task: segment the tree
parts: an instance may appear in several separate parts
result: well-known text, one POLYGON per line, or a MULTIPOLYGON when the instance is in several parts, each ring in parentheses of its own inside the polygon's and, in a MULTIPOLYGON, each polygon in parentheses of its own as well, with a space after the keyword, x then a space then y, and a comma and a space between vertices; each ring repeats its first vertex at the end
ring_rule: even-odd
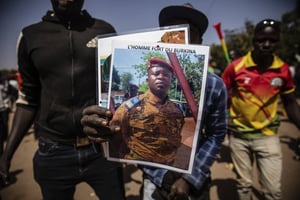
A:
POLYGON ((112 76, 112 90, 118 91, 119 89, 120 81, 121 83, 120 77, 117 70, 116 71, 115 67, 113 67, 112 76))
MULTIPOLYGON (((281 40, 279 46, 276 52, 284 61, 291 65, 299 66, 300 60, 300 36, 300 1, 298 0, 297 4, 294 10, 286 13, 282 15, 281 20, 281 33, 282 31, 281 40)), ((225 35, 225 39, 227 46, 228 51, 234 50, 238 57, 246 54, 252 47, 252 39, 255 25, 252 21, 246 20, 243 28, 230 30, 224 30, 225 35)), ((217 63, 217 66, 222 72, 227 65, 225 57, 221 45, 212 44, 211 47, 211 55, 217 63)))
POLYGON ((295 65, 295 66, 299 65, 300 61, 300 36, 299 38, 300 32, 300 1, 298 1, 296 7, 293 11, 285 13, 282 17, 281 20, 281 28, 282 32, 280 48, 279 47, 278 53, 281 58, 291 65, 295 65))
MULTIPOLYGON (((252 21, 246 20, 244 24, 244 28, 229 30, 224 30, 226 43, 228 51, 229 51, 233 50, 235 53, 237 58, 247 53, 252 47, 252 38, 254 30, 254 25, 252 21)), ((223 50, 221 45, 212 45, 211 48, 211 55, 216 62, 217 63, 217 67, 223 72, 225 68, 228 64, 226 61, 223 50)))
MULTIPOLYGON (((109 84, 110 80, 110 72, 111 66, 110 68, 111 62, 111 55, 106 58, 101 66, 101 72, 102 80, 103 80, 102 84, 104 84, 103 89, 103 91, 108 91, 109 84)), ((118 72, 113 65, 112 70, 112 81, 111 88, 114 90, 118 91, 119 89, 120 82, 120 78, 118 72)))
POLYGON ((121 89, 126 92, 130 90, 130 84, 132 80, 132 74, 128 72, 126 72, 122 74, 120 79, 121 81, 121 89))

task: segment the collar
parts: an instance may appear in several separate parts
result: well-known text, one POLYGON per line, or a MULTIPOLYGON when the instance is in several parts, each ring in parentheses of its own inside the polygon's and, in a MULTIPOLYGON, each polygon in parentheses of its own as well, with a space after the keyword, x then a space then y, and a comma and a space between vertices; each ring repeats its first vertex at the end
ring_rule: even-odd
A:
POLYGON ((144 94, 144 97, 145 101, 150 103, 151 104, 156 106, 158 105, 162 105, 166 103, 169 98, 168 97, 168 96, 162 101, 149 90, 144 94))
MULTIPOLYGON (((243 62, 246 68, 255 67, 257 67, 257 65, 253 60, 251 55, 251 51, 249 51, 244 57, 242 62, 243 62)), ((273 62, 272 65, 267 69, 277 69, 281 67, 284 63, 277 55, 273 54, 274 60, 273 58, 273 62)))
MULTIPOLYGON (((43 16, 42 20, 44 21, 61 22, 62 20, 56 15, 54 11, 47 11, 46 15, 43 16)), ((92 18, 89 13, 85 10, 81 11, 79 15, 75 18, 72 20, 75 21, 83 19, 92 19, 92 18)))

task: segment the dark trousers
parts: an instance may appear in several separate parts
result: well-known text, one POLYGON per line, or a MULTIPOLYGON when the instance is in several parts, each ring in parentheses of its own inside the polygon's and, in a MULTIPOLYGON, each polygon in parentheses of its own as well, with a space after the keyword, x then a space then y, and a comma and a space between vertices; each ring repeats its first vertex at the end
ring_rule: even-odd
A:
POLYGON ((73 200, 76 185, 81 182, 85 182, 90 185, 101 200, 125 199, 122 175, 122 167, 120 163, 111 162, 106 160, 102 155, 101 150, 101 145, 93 143, 88 146, 78 148, 71 145, 60 144, 40 137, 39 142, 39 148, 34 157, 34 175, 35 179, 40 186, 43 196, 43 200, 73 200))

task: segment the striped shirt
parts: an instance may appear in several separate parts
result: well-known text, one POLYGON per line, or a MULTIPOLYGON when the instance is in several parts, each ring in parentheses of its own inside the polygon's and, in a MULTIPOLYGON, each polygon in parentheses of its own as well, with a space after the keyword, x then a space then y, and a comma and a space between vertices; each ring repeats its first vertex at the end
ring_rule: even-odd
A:
MULTIPOLYGON (((199 130, 206 130, 201 132, 205 132, 205 136, 201 133, 198 139, 197 151, 196 152, 192 172, 191 174, 183 174, 182 177, 197 189, 201 189, 201 188, 208 177, 210 177, 210 168, 215 160, 218 153, 222 144, 222 142, 227 131, 226 115, 227 109, 227 95, 226 88, 221 78, 214 74, 208 73, 206 85, 205 100, 203 108, 202 119, 202 128, 199 130)), ((150 167, 143 166, 142 169, 143 171, 153 183, 160 187, 162 186, 163 177, 167 171, 166 169, 161 169, 150 167)))

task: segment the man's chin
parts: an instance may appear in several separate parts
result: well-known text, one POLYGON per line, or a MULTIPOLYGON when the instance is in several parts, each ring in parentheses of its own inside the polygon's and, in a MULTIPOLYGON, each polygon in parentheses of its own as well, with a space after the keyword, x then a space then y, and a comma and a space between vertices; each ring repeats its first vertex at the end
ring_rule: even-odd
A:
POLYGON ((159 91, 165 91, 166 89, 166 87, 164 86, 157 86, 156 90, 157 89, 159 91))

